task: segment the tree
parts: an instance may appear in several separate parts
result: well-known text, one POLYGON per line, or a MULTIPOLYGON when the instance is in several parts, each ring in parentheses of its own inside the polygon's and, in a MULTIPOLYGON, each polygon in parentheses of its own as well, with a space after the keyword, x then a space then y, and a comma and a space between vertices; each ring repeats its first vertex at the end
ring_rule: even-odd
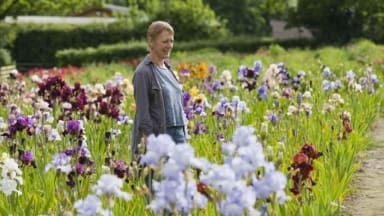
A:
POLYGON ((353 38, 364 36, 366 31, 371 28, 369 24, 376 15, 384 10, 384 1, 370 0, 324 0, 320 1, 304 0, 298 0, 297 4, 291 8, 288 17, 289 23, 293 26, 304 26, 312 30, 313 34, 318 38, 326 42, 337 42, 341 43, 346 42, 353 38))
POLYGON ((272 16, 281 15, 284 11, 287 0, 231 0, 227 1, 217 0, 204 0, 216 13, 219 17, 226 20, 228 29, 234 34, 250 34, 260 36, 269 35, 271 31, 269 20, 272 16))
POLYGON ((213 10, 201 0, 132 0, 128 0, 128 5, 132 11, 132 13, 142 17, 144 12, 148 18, 148 22, 155 20, 164 20, 169 22, 175 29, 175 37, 179 40, 186 40, 203 39, 219 37, 228 34, 223 21, 218 19, 213 10))
POLYGON ((199 39, 216 38, 221 36, 226 35, 226 30, 225 26, 221 20, 216 17, 215 13, 208 5, 204 4, 202 0, 181 0, 177 1, 173 0, 168 2, 164 1, 164 8, 168 7, 168 10, 161 10, 155 17, 155 19, 160 19, 169 21, 174 27, 176 32, 175 37, 179 38, 182 40, 192 40, 199 39))
POLYGON ((128 6, 128 1, 126 0, 105 0, 105 3, 117 5, 122 6, 128 6))
POLYGON ((138 10, 144 12, 150 17, 156 16, 161 10, 165 10, 164 7, 165 4, 164 1, 156 0, 128 0, 128 6, 129 8, 138 10))
POLYGON ((53 15, 60 16, 71 15, 81 11, 87 7, 96 6, 100 6, 105 2, 102 0, 84 0, 80 1, 76 0, 18 0, 2 0, 0 3, 0 20, 4 19, 6 15, 7 16, 28 15, 53 15))

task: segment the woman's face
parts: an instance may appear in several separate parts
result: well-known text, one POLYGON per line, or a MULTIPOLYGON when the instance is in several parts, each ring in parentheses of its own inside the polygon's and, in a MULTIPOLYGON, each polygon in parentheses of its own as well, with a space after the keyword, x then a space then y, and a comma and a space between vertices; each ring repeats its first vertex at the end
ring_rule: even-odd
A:
POLYGON ((156 56, 158 59, 162 59, 163 60, 169 58, 170 56, 171 51, 173 47, 174 37, 172 33, 166 30, 164 31, 163 31, 154 39, 150 41, 150 45, 152 54, 156 56))

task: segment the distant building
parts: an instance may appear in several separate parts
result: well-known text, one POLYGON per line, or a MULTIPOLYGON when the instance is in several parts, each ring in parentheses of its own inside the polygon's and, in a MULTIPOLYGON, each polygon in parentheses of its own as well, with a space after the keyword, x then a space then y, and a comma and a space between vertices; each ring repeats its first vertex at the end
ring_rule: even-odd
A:
POLYGON ((107 23, 116 22, 119 16, 127 16, 129 12, 129 8, 110 4, 105 4, 104 7, 92 7, 72 16, 65 17, 57 16, 19 16, 15 17, 9 16, 5 17, 4 21, 8 23, 54 23, 78 24, 101 23, 107 23))
POLYGON ((79 17, 111 17, 113 16, 113 12, 110 9, 98 7, 91 7, 81 12, 74 15, 74 16, 79 17))
POLYGON ((85 10, 81 12, 74 15, 74 16, 89 17, 106 17, 123 16, 127 16, 129 12, 129 9, 130 8, 121 6, 109 4, 105 4, 104 7, 92 7, 85 10))
POLYGON ((271 20, 270 22, 272 29, 272 37, 275 39, 283 40, 290 39, 308 38, 313 38, 311 31, 304 27, 302 27, 286 28, 287 22, 280 20, 271 20))
POLYGON ((60 24, 64 23, 67 24, 77 24, 82 25, 80 24, 99 23, 110 23, 115 22, 119 19, 111 17, 69 17, 47 16, 19 16, 15 18, 11 16, 7 16, 4 20, 4 22, 9 23, 36 23, 45 24, 43 23, 60 24))

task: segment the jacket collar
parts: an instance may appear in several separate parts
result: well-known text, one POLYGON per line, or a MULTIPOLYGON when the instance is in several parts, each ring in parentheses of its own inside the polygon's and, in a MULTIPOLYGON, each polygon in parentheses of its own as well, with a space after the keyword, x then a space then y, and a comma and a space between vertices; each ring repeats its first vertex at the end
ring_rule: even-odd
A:
MULTIPOLYGON (((154 64, 149 56, 150 55, 146 55, 146 56, 143 61, 145 61, 143 62, 147 65, 151 65, 150 64, 154 65, 154 64)), ((165 66, 169 69, 171 69, 171 66, 169 60, 165 60, 164 62, 165 66)))

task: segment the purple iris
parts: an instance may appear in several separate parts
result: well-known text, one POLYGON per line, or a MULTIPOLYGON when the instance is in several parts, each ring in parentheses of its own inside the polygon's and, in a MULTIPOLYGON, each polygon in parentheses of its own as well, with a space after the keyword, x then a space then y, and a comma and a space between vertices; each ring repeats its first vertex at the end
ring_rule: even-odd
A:
POLYGON ((190 101, 191 97, 190 93, 186 92, 185 94, 184 92, 183 99, 183 105, 184 107, 187 106, 188 102, 190 101))
POLYGON ((193 131, 194 134, 197 135, 204 133, 206 133, 204 134, 208 133, 208 130, 204 123, 200 122, 199 121, 196 125, 196 126, 193 131))
POLYGON ((129 173, 127 172, 129 171, 127 166, 125 162, 121 160, 114 160, 113 163, 113 168, 114 166, 113 170, 115 175, 120 178, 124 178, 125 174, 129 173))
POLYGON ((73 156, 75 154, 75 150, 73 149, 67 149, 63 150, 63 153, 68 156, 73 156))
POLYGON ((324 67, 322 72, 324 77, 329 77, 333 74, 330 68, 329 67, 325 67, 325 69, 324 67))
POLYGON ((217 80, 214 80, 211 85, 211 88, 216 91, 218 91, 222 90, 222 85, 221 81, 217 80))
POLYGON ((372 83, 377 84, 378 82, 378 78, 376 74, 373 74, 370 76, 372 83))
POLYGON ((273 125, 276 125, 277 121, 277 116, 275 114, 272 114, 272 116, 271 114, 269 118, 271 122, 273 125))
POLYGON ((30 151, 25 151, 23 154, 23 161, 26 162, 32 162, 34 158, 34 156, 32 152, 30 151))
POLYGON ((200 104, 195 104, 193 107, 194 113, 196 114, 200 114, 204 111, 204 107, 200 104))
POLYGON ((220 134, 216 134, 218 135, 216 136, 219 141, 223 142, 225 139, 223 134, 222 133, 218 133, 220 134))
POLYGON ((72 134, 79 134, 81 132, 82 128, 82 126, 81 121, 77 120, 69 120, 68 122, 67 120, 67 125, 66 132, 72 134))
POLYGON ((88 149, 85 147, 81 147, 80 150, 80 155, 86 157, 90 154, 88 149))
POLYGON ((216 72, 216 66, 214 65, 210 65, 209 69, 209 73, 211 73, 211 74, 216 72))
POLYGON ((85 171, 85 168, 83 164, 78 163, 76 166, 76 170, 78 174, 83 175, 85 171))
POLYGON ((30 117, 26 116, 18 116, 16 119, 17 122, 15 123, 17 124, 21 127, 23 128, 27 128, 32 126, 32 119, 30 117))
POLYGON ((185 76, 189 76, 190 74, 190 73, 189 69, 183 69, 181 70, 181 74, 183 74, 185 76))
POLYGON ((13 136, 17 131, 21 131, 27 128, 27 129, 31 127, 32 127, 32 120, 30 117, 26 116, 25 116, 19 115, 21 116, 17 116, 15 120, 15 118, 9 118, 8 121, 9 125, 10 125, 8 130, 9 130, 10 135, 13 136))
POLYGON ((243 81, 244 79, 245 72, 247 69, 248 68, 244 65, 241 65, 238 69, 238 80, 243 81))
POLYGON ((292 89, 288 88, 287 88, 283 90, 282 95, 287 98, 288 98, 288 99, 292 97, 293 93, 292 89))
POLYGON ((259 59, 258 61, 255 61, 254 66, 254 68, 253 68, 255 72, 259 73, 262 69, 262 63, 259 59))
POLYGON ((263 85, 259 87, 258 92, 258 98, 261 99, 267 99, 268 97, 268 88, 264 83, 263 85))
POLYGON ((246 72, 245 75, 246 77, 250 78, 254 78, 258 76, 258 72, 252 69, 248 69, 244 72, 246 72))
POLYGON ((297 95, 297 103, 300 105, 302 101, 303 97, 301 92, 300 91, 297 95))

